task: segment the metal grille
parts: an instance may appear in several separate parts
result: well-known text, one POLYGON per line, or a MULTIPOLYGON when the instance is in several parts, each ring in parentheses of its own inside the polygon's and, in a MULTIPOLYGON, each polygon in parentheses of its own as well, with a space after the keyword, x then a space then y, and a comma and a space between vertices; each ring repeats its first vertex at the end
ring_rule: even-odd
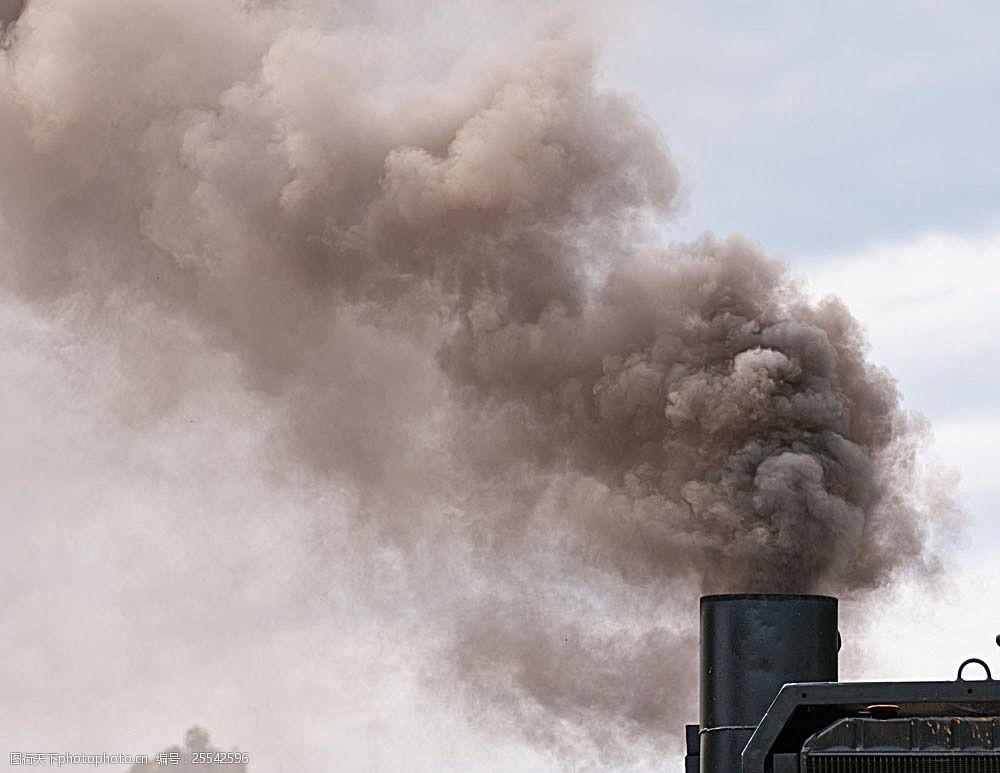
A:
POLYGON ((1000 773, 1000 754, 941 754, 927 755, 895 754, 891 755, 866 754, 862 755, 807 755, 807 773, 1000 773))

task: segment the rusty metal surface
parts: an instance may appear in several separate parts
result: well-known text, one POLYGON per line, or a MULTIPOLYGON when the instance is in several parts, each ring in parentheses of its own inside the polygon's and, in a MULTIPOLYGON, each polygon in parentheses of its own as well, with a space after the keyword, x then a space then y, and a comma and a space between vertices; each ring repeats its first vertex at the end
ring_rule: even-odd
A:
MULTIPOLYGON (((1000 681, 970 682, 848 683, 813 683, 791 684, 784 686, 760 723, 741 756, 743 773, 764 773, 770 756, 776 752, 787 753, 801 748, 814 733, 852 716, 856 722, 879 723, 886 733, 898 732, 901 725, 916 719, 922 744, 930 739, 964 738, 963 742, 992 743, 995 750, 998 738, 993 724, 1000 715, 1000 681), (888 703, 899 706, 900 718, 892 720, 867 719, 861 716, 871 705, 888 703)), ((1000 758, 983 745, 978 756, 995 760, 1000 758)), ((941 756, 959 757, 954 746, 949 753, 941 756)), ((930 747, 921 751, 918 746, 919 756, 927 757, 930 747)), ((904 767, 885 770, 922 770, 904 767)), ((858 770, 876 770, 880 768, 858 768, 858 770)), ((941 745, 938 750, 947 751, 947 747, 941 745)))
POLYGON ((840 720, 809 738, 802 747, 806 755, 815 753, 849 755, 866 754, 878 752, 941 754, 965 751, 1000 753, 1000 717, 934 717, 883 719, 872 719, 861 717, 853 717, 840 720))

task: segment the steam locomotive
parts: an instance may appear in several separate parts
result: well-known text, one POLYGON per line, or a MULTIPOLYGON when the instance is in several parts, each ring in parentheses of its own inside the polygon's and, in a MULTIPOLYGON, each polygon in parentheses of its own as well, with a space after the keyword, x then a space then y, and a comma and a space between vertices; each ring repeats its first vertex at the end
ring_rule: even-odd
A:
POLYGON ((711 595, 701 598, 700 689, 700 724, 687 726, 686 773, 1000 773, 1000 680, 993 681, 987 663, 973 658, 960 665, 956 682, 838 682, 838 655, 837 600, 823 595, 711 595), (986 680, 965 680, 965 668, 973 664, 986 670, 986 680))

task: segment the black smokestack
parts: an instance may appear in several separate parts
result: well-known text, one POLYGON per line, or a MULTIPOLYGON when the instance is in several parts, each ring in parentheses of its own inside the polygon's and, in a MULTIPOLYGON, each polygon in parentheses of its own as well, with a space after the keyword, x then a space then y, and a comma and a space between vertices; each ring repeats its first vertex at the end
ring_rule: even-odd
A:
POLYGON ((741 770, 741 754, 760 720, 785 683, 837 681, 838 661, 837 599, 823 596, 773 595, 718 595, 702 597, 700 616, 700 745, 702 773, 730 773, 741 770))
POLYGON ((893 377, 870 361, 862 327, 835 298, 813 302, 782 264, 742 237, 665 246, 657 230, 679 207, 681 181, 659 131, 631 98, 598 87, 595 34, 584 23, 546 16, 526 34, 486 45, 474 61, 438 44, 435 18, 454 26, 452 6, 428 3, 418 21, 371 3, 95 0, 91 2, 33 2, 0 60, 0 251, 6 288, 88 337, 112 342, 127 383, 108 398, 135 427, 169 416, 187 390, 213 388, 196 365, 195 351, 236 363, 246 388, 273 405, 282 422, 270 438, 279 481, 314 475, 349 503, 351 547, 287 564, 317 567, 313 581, 322 588, 325 565, 359 577, 373 614, 413 618, 414 649, 428 654, 428 680, 443 692, 464 684, 476 715, 567 753, 607 760, 653 744, 690 703, 694 630, 676 614, 702 591, 866 592, 903 573, 935 570, 929 538, 950 513, 946 495, 928 508, 920 456, 925 430, 903 410, 893 377))

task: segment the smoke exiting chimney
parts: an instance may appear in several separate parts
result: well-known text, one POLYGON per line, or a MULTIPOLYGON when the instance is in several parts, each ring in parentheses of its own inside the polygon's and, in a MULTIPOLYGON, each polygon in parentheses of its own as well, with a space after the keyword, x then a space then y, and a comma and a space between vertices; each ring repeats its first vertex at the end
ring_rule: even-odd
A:
MULTIPOLYGON (((902 573, 935 571, 929 538, 952 512, 939 496, 928 508, 920 458, 924 426, 904 411, 892 377, 870 361, 862 328, 837 299, 811 300, 784 266, 743 237, 664 247, 655 227, 675 214, 681 183, 662 136, 633 100, 596 84, 596 35, 583 23, 547 18, 532 33, 475 57, 445 58, 426 22, 427 42, 367 3, 243 2, 34 2, 0 61, 0 233, 4 286, 88 336, 113 341, 127 381, 114 403, 135 426, 160 420, 203 375, 191 365, 195 348, 237 361, 245 384, 283 416, 272 454, 287 481, 304 469, 351 503, 351 533, 366 549, 332 551, 309 566, 336 565, 359 577, 371 608, 418 616, 439 690, 462 684, 476 711, 547 746, 606 759, 634 753, 636 737, 659 738, 686 705, 676 690, 690 691, 692 627, 669 624, 678 605, 702 591, 864 592, 902 573)), ((452 18, 453 8, 428 4, 426 18, 452 18)), ((761 608, 785 626, 787 602, 761 608)))

